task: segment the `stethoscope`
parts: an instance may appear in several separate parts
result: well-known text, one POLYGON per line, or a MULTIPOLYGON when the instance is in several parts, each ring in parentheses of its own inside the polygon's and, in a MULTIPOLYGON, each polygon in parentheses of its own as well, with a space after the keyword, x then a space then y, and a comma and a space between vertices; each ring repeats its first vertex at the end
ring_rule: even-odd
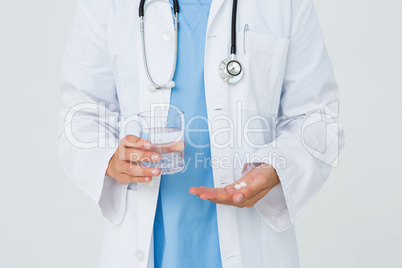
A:
MULTIPOLYGON (((152 91, 155 91, 157 89, 168 88, 172 88, 176 85, 173 79, 175 73, 177 60, 178 34, 179 21, 178 20, 179 7, 178 0, 173 0, 174 22, 174 57, 172 70, 168 82, 161 84, 157 84, 152 78, 149 71, 147 59, 146 54, 145 37, 144 22, 144 10, 145 0, 141 0, 139 7, 140 27, 142 47, 143 60, 146 74, 148 79, 151 84, 148 88, 152 91)), ((237 0, 233 0, 232 18, 231 29, 231 41, 230 56, 222 61, 219 65, 219 73, 222 80, 230 84, 234 84, 238 82, 243 76, 243 70, 242 66, 236 57, 236 27, 237 5, 237 0)))

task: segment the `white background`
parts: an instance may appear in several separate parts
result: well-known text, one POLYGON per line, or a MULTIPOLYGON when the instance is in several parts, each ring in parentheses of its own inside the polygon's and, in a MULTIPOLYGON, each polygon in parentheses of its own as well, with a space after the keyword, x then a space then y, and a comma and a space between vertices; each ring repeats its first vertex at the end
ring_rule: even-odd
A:
MULTIPOLYGON (((347 137, 347 144, 340 158, 340 166, 334 170, 330 180, 297 222, 301 268, 372 268, 377 267, 402 268, 402 184, 400 172, 402 149, 401 131, 402 115, 401 99, 402 95, 402 0, 314 0, 341 90, 341 117, 347 137)), ((56 154, 57 119, 61 104, 58 88, 61 58, 75 12, 76 0, 17 0, 7 1, 1 0, 0 5, 0 114, 1 118, 0 161, 0 267, 59 267, 97 267, 100 253, 103 222, 95 204, 67 180, 60 167, 56 154)))

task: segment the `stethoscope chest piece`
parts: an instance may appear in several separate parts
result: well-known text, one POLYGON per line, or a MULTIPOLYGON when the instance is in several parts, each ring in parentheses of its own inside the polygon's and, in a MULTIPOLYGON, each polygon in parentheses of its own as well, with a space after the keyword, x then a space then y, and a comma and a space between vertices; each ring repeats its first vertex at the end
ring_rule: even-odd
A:
POLYGON ((232 55, 232 57, 224 59, 220 64, 219 66, 220 76, 222 79, 224 81, 231 84, 234 84, 241 80, 243 76, 243 69, 240 63, 240 62, 235 59, 234 55, 232 55))
MULTIPOLYGON (((151 84, 149 87, 150 92, 158 89, 167 88, 173 88, 175 85, 173 78, 176 70, 178 41, 178 32, 179 22, 178 18, 179 8, 178 0, 173 0, 174 26, 174 34, 168 33, 164 35, 165 41, 174 41, 175 45, 172 70, 168 82, 161 84, 154 82, 149 71, 147 57, 146 57, 145 34, 144 18, 145 4, 145 0, 140 0, 139 8, 140 26, 143 59, 145 71, 148 79, 151 84)), ((243 76, 243 68, 239 61, 236 58, 236 24, 237 4, 237 0, 233 0, 231 34, 231 40, 230 57, 223 60, 219 65, 220 75, 222 80, 230 84, 234 84, 240 81, 243 76)), ((166 3, 170 5, 169 1, 161 1, 166 3)))

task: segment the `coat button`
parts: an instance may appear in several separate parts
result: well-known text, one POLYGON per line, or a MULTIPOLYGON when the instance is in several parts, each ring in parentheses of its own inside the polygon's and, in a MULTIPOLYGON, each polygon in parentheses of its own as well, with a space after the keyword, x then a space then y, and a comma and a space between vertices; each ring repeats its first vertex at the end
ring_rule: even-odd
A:
POLYGON ((144 259, 144 252, 141 250, 137 250, 135 253, 136 258, 138 262, 142 262, 144 259))
POLYGON ((164 33, 164 40, 167 42, 171 42, 173 41, 175 37, 173 32, 169 31, 168 31, 164 33))

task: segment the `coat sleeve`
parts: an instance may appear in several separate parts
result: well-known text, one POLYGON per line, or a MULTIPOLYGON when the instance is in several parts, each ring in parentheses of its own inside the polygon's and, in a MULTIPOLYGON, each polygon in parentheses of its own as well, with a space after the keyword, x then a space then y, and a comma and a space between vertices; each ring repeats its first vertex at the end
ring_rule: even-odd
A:
POLYGON ((329 176, 332 168, 337 165, 338 154, 344 143, 343 131, 338 119, 338 88, 324 42, 318 19, 311 0, 305 0, 300 9, 291 30, 287 64, 281 96, 278 122, 276 128, 276 139, 271 143, 255 152, 252 159, 266 159, 261 161, 271 164, 276 170, 281 182, 264 197, 256 203, 255 208, 264 220, 276 231, 283 231, 290 227, 306 206, 317 193, 329 176))
POLYGON ((77 11, 72 30, 65 51, 62 63, 61 86, 61 94, 64 103, 67 107, 61 111, 59 119, 58 148, 59 156, 64 170, 70 180, 93 199, 99 206, 104 216, 113 222, 119 222, 123 214, 120 199, 125 199, 127 186, 119 185, 117 181, 105 175, 109 161, 116 149, 118 144, 119 130, 118 126, 119 106, 110 59, 108 54, 107 39, 108 0, 79 0, 77 11))

